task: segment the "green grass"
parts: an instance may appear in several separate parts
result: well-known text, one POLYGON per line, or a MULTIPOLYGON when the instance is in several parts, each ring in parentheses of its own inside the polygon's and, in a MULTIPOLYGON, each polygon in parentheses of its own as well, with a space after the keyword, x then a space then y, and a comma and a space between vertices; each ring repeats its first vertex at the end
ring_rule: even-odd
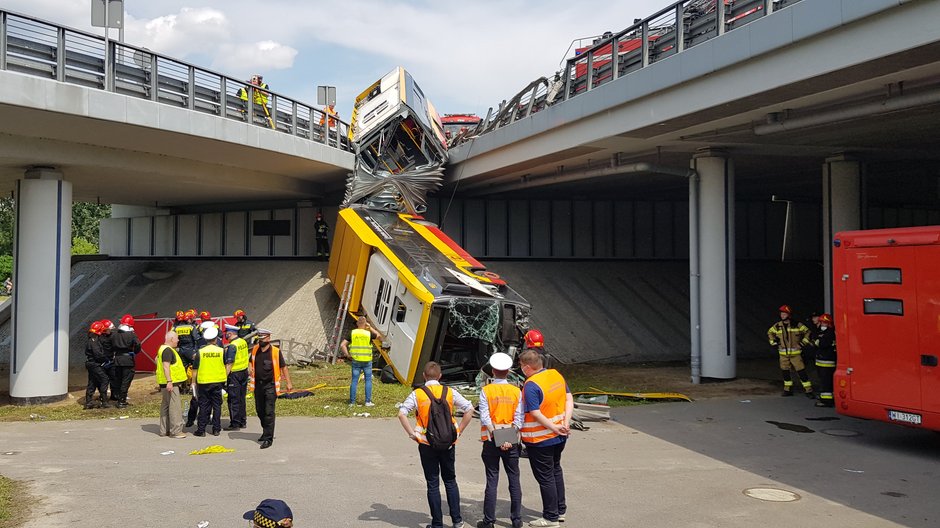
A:
POLYGON ((25 516, 28 511, 28 501, 26 500, 24 486, 19 482, 0 476, 0 528, 12 528, 22 525, 25 520, 25 516))

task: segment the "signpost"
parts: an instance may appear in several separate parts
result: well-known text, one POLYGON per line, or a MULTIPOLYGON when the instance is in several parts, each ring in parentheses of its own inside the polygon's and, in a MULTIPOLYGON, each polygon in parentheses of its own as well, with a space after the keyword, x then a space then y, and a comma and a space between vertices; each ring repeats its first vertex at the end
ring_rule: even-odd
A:
POLYGON ((104 86, 106 90, 111 90, 110 81, 111 60, 109 34, 111 28, 119 28, 119 42, 123 43, 124 31, 124 5, 123 0, 91 0, 91 23, 93 27, 101 27, 105 28, 105 52, 104 75, 104 86))
POLYGON ((335 105, 336 95, 336 87, 332 86, 317 86, 317 104, 323 106, 335 105))

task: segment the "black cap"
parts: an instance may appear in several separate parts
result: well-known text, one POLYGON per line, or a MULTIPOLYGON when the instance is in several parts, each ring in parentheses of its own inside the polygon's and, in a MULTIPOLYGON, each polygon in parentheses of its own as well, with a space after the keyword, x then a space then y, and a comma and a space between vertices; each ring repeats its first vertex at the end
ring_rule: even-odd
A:
POLYGON ((265 499, 253 510, 244 513, 243 519, 252 520, 260 526, 267 528, 275 528, 279 526, 281 521, 285 519, 293 519, 293 515, 291 510, 284 501, 273 499, 265 499))

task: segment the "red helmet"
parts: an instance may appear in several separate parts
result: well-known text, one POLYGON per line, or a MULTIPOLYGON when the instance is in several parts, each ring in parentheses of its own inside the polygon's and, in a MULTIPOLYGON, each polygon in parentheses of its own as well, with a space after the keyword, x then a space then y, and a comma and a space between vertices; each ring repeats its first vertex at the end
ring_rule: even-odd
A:
POLYGON ((120 323, 123 325, 130 326, 128 327, 133 327, 135 322, 133 316, 129 314, 126 314, 121 318, 120 323))
POLYGON ((234 315, 235 318, 246 316, 246 315, 245 311, 241 309, 236 309, 233 315, 234 315))
POLYGON ((525 335, 525 340, 526 348, 544 348, 544 338, 542 334, 539 330, 535 329, 530 329, 525 335))
POLYGON ((195 319, 196 317, 196 310, 191 308, 192 309, 187 310, 185 314, 186 319, 195 319))
POLYGON ((203 310, 205 311, 200 312, 199 316, 201 320, 206 321, 210 320, 211 319, 211 315, 209 311, 203 310))
POLYGON ((783 313, 792 314, 792 310, 789 306, 789 305, 784 304, 779 307, 778 311, 783 313))
POLYGON ((104 332, 105 328, 106 328, 104 324, 100 321, 94 321, 90 326, 89 332, 99 335, 104 332))
POLYGON ((105 330, 109 330, 114 328, 114 325, 112 321, 108 319, 106 319, 100 321, 104 327, 105 330))
POLYGON ((819 316, 819 324, 822 325, 830 326, 833 322, 832 317, 831 315, 827 313, 823 313, 823 314, 819 316))
POLYGON ((181 310, 178 310, 176 313, 176 320, 179 321, 183 321, 185 318, 185 312, 181 310))

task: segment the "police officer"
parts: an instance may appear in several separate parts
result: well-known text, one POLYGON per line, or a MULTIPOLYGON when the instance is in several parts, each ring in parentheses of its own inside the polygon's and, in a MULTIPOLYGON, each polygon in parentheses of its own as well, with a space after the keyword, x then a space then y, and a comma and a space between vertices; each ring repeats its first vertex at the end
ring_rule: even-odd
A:
POLYGON ((245 311, 241 309, 236 309, 233 316, 236 318, 237 335, 239 338, 243 338, 256 331, 255 323, 249 320, 248 319, 245 311))
POLYGON ((221 418, 222 388, 227 379, 227 375, 223 357, 224 353, 223 349, 215 344, 218 336, 218 330, 213 327, 209 327, 202 333, 207 344, 199 349, 194 359, 193 370, 193 381, 198 395, 199 411, 195 436, 205 436, 206 427, 211 418, 212 428, 211 433, 217 437, 221 431, 221 418))
MULTIPOLYGON (((178 323, 172 328, 177 335, 179 340, 178 351, 186 369, 191 369, 196 353, 198 349, 197 342, 202 339, 201 333, 199 327, 194 323, 195 315, 195 310, 184 311, 180 310, 177 314, 178 323)), ((186 427, 190 427, 194 425, 198 412, 198 404, 196 398, 192 397, 189 401, 187 414, 186 427)), ((185 391, 192 391, 191 385, 184 383, 181 389, 181 393, 185 391)))
POLYGON ((272 345, 270 341, 271 331, 263 329, 258 329, 259 341, 252 349, 249 370, 249 390, 254 392, 256 412, 261 423, 263 431, 258 440, 261 444, 259 448, 264 449, 272 446, 274 437, 276 398, 283 392, 281 382, 282 374, 286 383, 287 391, 292 391, 293 387, 287 366, 277 347, 272 345))
POLYGON ((317 257, 324 258, 328 258, 330 255, 329 240, 329 225, 323 220, 323 216, 321 212, 316 212, 316 220, 314 225, 316 244, 317 257))
MULTIPOLYGON (((128 406, 127 399, 129 389, 135 373, 135 356, 141 349, 140 342, 134 330, 134 318, 129 313, 121 318, 118 330, 112 337, 112 343, 114 351, 115 382, 119 382, 116 407, 123 408, 128 406)), ((112 393, 115 387, 112 383, 112 393)))
POLYGON ((820 380, 820 389, 819 400, 815 405, 819 407, 834 407, 833 386, 833 377, 837 364, 836 338, 831 315, 824 313, 819 318, 819 331, 815 341, 816 354, 815 363, 820 380))
POLYGON ((226 388, 228 396, 227 400, 230 423, 224 430, 237 430, 247 427, 246 401, 248 378, 249 356, 249 348, 247 342, 242 338, 238 336, 239 327, 226 324, 226 336, 229 341, 224 354, 224 362, 227 373, 227 381, 226 388))
POLYGON ((98 320, 91 324, 86 345, 86 361, 85 365, 88 372, 88 381, 84 409, 91 409, 99 406, 103 408, 109 407, 107 401, 109 381, 109 376, 103 365, 107 364, 109 359, 101 341, 100 335, 104 332, 105 325, 98 320), (100 395, 97 405, 93 399, 96 389, 100 395))
POLYGON ((813 388, 806 372, 804 363, 802 359, 802 347, 809 344, 809 331, 807 327, 798 321, 794 322, 791 318, 792 310, 788 305, 783 305, 778 308, 780 320, 770 327, 767 334, 770 345, 778 350, 780 367, 784 383, 782 395, 786 397, 793 395, 792 389, 793 383, 791 376, 791 368, 796 371, 807 397, 813 398, 813 388))

